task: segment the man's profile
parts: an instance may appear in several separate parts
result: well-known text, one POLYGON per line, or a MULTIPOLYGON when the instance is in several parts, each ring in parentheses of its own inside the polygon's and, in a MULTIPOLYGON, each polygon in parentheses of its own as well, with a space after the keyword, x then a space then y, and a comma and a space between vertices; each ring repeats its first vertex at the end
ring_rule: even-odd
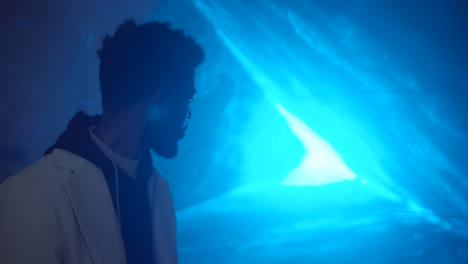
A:
POLYGON ((196 91, 194 83, 195 69, 203 60, 204 55, 201 47, 182 31, 172 29, 168 23, 153 22, 139 25, 129 19, 119 27, 113 36, 106 36, 98 53, 100 64, 99 74, 103 113, 92 117, 80 111, 70 121, 67 128, 48 149, 42 158, 19 173, 7 179, 0 187, 0 264, 19 263, 101 263, 105 264, 136 263, 177 263, 175 217, 170 190, 167 181, 153 169, 150 151, 167 158, 171 158, 177 155, 177 142, 183 138, 191 112, 189 105, 196 91))

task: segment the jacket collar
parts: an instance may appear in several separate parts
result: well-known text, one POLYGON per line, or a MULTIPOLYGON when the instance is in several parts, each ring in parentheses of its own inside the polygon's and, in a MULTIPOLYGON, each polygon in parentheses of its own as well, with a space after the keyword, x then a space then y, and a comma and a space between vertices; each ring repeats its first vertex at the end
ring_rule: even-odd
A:
POLYGON ((102 263, 125 264, 126 260, 125 251, 120 229, 111 198, 104 176, 98 168, 90 162, 79 156, 62 149, 54 149, 51 155, 53 164, 57 167, 69 170, 72 175, 66 180, 65 187, 85 242, 95 263, 102 263))

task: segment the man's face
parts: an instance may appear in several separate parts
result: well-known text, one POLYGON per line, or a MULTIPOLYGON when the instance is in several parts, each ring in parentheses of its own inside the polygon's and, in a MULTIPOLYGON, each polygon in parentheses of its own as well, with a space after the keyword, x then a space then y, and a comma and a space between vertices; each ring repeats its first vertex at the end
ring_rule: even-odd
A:
POLYGON ((147 127, 145 132, 146 141, 150 148, 154 150, 157 154, 167 158, 172 158, 176 156, 178 152, 178 141, 184 137, 187 126, 187 122, 191 115, 190 108, 190 104, 196 91, 194 87, 194 74, 192 73, 171 82, 171 87, 164 87, 158 100, 150 108, 147 127))

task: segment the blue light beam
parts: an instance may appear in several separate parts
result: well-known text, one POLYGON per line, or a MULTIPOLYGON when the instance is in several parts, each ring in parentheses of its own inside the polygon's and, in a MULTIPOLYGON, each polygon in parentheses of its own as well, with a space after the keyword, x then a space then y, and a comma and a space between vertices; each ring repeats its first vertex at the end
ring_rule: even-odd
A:
POLYGON ((321 137, 299 118, 288 111, 277 102, 276 107, 278 112, 285 118, 292 133, 300 140, 304 147, 305 153, 301 162, 298 166, 290 171, 282 183, 283 185, 306 186, 315 186, 322 185, 349 180, 354 180, 357 176, 345 163, 342 158, 326 140, 321 137))

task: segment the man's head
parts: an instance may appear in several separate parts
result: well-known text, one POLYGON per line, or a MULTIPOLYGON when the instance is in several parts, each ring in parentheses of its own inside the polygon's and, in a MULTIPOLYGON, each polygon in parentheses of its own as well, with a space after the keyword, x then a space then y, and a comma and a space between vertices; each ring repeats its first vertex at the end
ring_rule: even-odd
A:
POLYGON ((102 104, 104 115, 115 115, 133 108, 137 105, 143 106, 146 123, 144 129, 143 148, 152 148, 156 153, 169 158, 174 157, 177 153, 177 141, 182 138, 186 127, 186 122, 190 115, 189 105, 195 92, 194 81, 195 69, 203 60, 204 55, 201 47, 197 44, 181 30, 173 30, 168 23, 155 22, 138 25, 133 21, 125 21, 117 30, 113 36, 105 36, 102 48, 97 52, 100 59, 100 79, 102 99, 102 104))

